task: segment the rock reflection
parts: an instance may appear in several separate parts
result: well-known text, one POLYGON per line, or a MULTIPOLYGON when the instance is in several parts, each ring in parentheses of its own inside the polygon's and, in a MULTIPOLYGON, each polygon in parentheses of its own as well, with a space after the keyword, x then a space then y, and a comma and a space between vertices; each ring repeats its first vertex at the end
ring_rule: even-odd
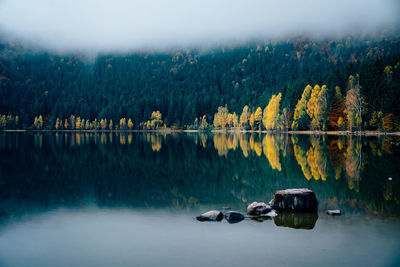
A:
POLYGON ((279 215, 273 218, 273 219, 276 226, 282 227, 286 227, 298 229, 305 229, 309 230, 313 229, 318 219, 318 213, 297 213, 284 212, 277 214, 279 215))

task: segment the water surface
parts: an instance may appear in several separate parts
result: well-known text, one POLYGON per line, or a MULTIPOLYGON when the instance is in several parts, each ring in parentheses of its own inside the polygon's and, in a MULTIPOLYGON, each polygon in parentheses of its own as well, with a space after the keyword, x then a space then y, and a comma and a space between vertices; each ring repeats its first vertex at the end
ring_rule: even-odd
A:
POLYGON ((205 266, 325 265, 370 266, 395 266, 400 264, 400 182, 399 139, 393 137, 297 136, 245 134, 187 134, 167 135, 138 133, 132 134, 46 133, 0 133, 0 266, 205 266), (245 212, 247 205, 253 201, 270 201, 275 190, 293 187, 307 187, 315 192, 319 201, 319 212, 315 214, 279 214, 277 218, 261 221, 247 219, 237 224, 196 222, 195 216, 210 209, 235 210, 245 212), (324 213, 327 208, 340 208, 344 216, 330 217, 324 213))

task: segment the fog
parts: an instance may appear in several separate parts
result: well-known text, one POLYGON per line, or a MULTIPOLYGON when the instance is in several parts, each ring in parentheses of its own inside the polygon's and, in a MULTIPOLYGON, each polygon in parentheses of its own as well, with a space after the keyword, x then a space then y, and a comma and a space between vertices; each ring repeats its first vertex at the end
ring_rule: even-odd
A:
POLYGON ((0 30, 3 36, 35 44, 47 49, 66 51, 76 50, 101 51, 125 51, 139 49, 161 49, 175 47, 200 46, 211 46, 217 44, 228 44, 252 40, 273 39, 302 34, 325 36, 358 32, 366 33, 380 30, 385 27, 396 27, 399 21, 399 0, 333 0, 329 1, 319 0, 218 0, 108 0, 0 0, 0 30))

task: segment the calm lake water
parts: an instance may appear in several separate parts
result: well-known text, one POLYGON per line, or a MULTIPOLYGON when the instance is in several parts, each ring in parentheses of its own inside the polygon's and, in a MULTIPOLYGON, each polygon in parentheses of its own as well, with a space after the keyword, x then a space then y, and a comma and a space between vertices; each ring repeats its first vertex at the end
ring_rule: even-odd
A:
POLYGON ((114 134, 65 133, 51 134, 27 133, 2 133, 0 138, 0 266, 262 266, 271 265, 322 266, 400 266, 400 139, 393 137, 298 136, 246 134, 235 135, 215 134, 114 134), (319 201, 319 212, 315 214, 293 214, 283 213, 272 219, 261 221, 246 219, 240 223, 230 224, 225 220, 221 222, 197 222, 194 217, 210 209, 235 210, 245 213, 247 205, 254 201, 268 202, 277 189, 304 187, 314 190, 319 201), (332 217, 325 214, 325 209, 342 209, 343 216, 332 217))

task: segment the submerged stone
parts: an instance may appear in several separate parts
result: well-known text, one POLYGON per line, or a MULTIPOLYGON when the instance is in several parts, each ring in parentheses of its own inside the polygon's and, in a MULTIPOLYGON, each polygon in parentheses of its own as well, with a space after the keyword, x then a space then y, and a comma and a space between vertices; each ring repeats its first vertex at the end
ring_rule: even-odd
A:
POLYGON ((341 211, 339 210, 328 210, 325 212, 329 215, 333 216, 337 216, 341 215, 341 211))
POLYGON ((245 218, 244 215, 238 212, 232 211, 230 211, 225 214, 225 216, 226 220, 230 223, 236 223, 241 221, 245 218))
POLYGON ((271 207, 279 211, 304 212, 317 212, 318 206, 318 202, 314 192, 308 189, 302 188, 300 189, 289 189, 276 191, 273 198, 270 203, 271 207))
POLYGON ((273 218, 274 222, 276 226, 293 228, 298 229, 305 229, 309 230, 314 228, 315 225, 318 218, 318 214, 317 212, 309 213, 304 213, 286 212, 282 212, 277 216, 273 218))
POLYGON ((221 221, 223 218, 223 213, 220 211, 216 210, 213 210, 206 212, 200 215, 195 218, 199 221, 221 221))
POLYGON ((271 211, 271 207, 263 202, 252 202, 247 208, 247 214, 250 216, 260 216, 266 214, 271 211))

